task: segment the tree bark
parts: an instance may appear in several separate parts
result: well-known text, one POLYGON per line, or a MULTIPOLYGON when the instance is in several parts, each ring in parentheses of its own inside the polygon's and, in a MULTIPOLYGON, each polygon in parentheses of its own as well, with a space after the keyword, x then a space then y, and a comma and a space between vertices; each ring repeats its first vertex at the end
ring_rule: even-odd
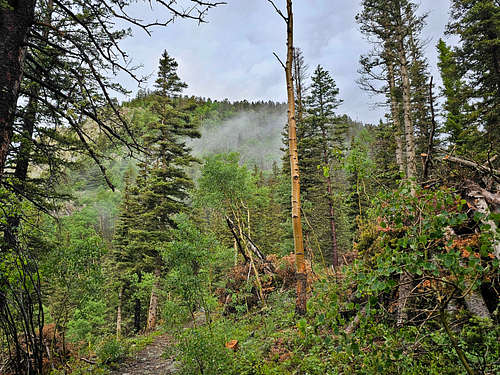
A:
POLYGON ((500 260, 500 238, 498 234, 498 229, 497 225, 493 219, 489 219, 491 212, 487 202, 488 199, 494 208, 493 210, 496 214, 500 210, 500 206, 495 208, 500 202, 500 194, 493 194, 483 189, 477 184, 471 181, 466 181, 465 187, 465 191, 467 199, 477 210, 479 212, 484 215, 482 222, 489 226, 492 237, 492 241, 493 253, 496 259, 500 260))
POLYGON ((388 73, 389 91, 391 106, 391 114, 396 144, 396 162, 398 166, 399 171, 402 176, 406 175, 405 171, 405 167, 403 157, 403 148, 401 136, 401 128, 399 106, 395 93, 396 88, 395 79, 394 67, 393 63, 390 59, 390 54, 386 47, 386 62, 388 73))
POLYGON ((403 113, 405 132, 407 168, 407 177, 410 181, 411 185, 414 186, 415 182, 412 180, 416 178, 416 157, 415 150, 414 129, 411 114, 411 89, 408 71, 407 67, 408 63, 406 57, 406 52, 404 51, 403 38, 401 37, 399 44, 399 56, 401 67, 401 73, 403 93, 403 113))
MULTIPOLYGON (((416 159, 414 133, 414 129, 412 119, 411 96, 411 88, 408 69, 408 62, 404 42, 404 32, 403 21, 400 12, 398 8, 398 14, 399 18, 397 21, 399 25, 397 32, 397 46, 401 75, 401 79, 403 95, 403 116, 405 133, 406 153, 406 159, 407 163, 406 176, 410 183, 411 189, 411 193, 414 197, 416 193, 415 187, 417 174, 416 169, 416 159)), ((412 290, 412 276, 403 270, 400 276, 398 292, 399 296, 398 302, 397 321, 397 325, 400 326, 406 322, 408 317, 406 306, 412 290)))
POLYGON ((406 323, 408 319, 407 305, 411 292, 413 279, 411 275, 405 271, 403 271, 400 276, 398 291, 397 312, 397 326, 400 327, 406 323))
POLYGON ((307 278, 305 264, 305 259, 301 218, 300 183, 299 165, 297 143, 295 109, 295 103, 293 83, 292 65, 293 61, 293 19, 292 0, 287 0, 287 15, 286 19, 287 27, 287 57, 285 70, 286 74, 287 93, 288 103, 288 119, 289 145, 291 176, 292 190, 292 218, 294 241, 294 246, 296 261, 296 275, 297 283, 296 288, 297 292, 296 311, 297 315, 305 315, 306 311, 307 291, 306 292, 307 278))
POLYGON ((158 293, 160 289, 160 285, 161 271, 159 267, 154 270, 154 282, 152 287, 149 307, 148 314, 147 327, 147 331, 151 332, 155 329, 157 324, 158 308, 158 293))
POLYGON ((0 55, 0 182, 3 177, 6 161, 13 135, 15 114, 20 87, 23 75, 23 68, 26 51, 26 40, 31 27, 34 21, 34 12, 36 0, 9 0, 6 5, 0 6, 0 55))
POLYGON ((123 286, 121 286, 119 290, 118 299, 117 315, 116 324, 116 336, 118 340, 121 338, 122 315, 121 309, 122 307, 123 290, 123 286))

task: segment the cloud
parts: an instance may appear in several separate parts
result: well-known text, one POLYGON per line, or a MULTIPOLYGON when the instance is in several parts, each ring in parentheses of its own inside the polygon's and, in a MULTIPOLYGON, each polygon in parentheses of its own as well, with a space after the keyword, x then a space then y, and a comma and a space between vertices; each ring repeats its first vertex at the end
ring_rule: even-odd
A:
MULTIPOLYGON (((156 30, 151 38, 136 29, 134 36, 125 42, 126 49, 130 51, 135 63, 143 63, 145 73, 155 74, 160 54, 165 48, 179 63, 179 74, 189 85, 187 94, 218 99, 243 100, 263 100, 286 101, 286 91, 282 69, 273 55, 273 51, 285 59, 285 25, 266 0, 228 0, 228 4, 211 10, 208 16, 209 23, 200 25, 186 20, 179 20, 165 28, 156 30)), ((344 102, 341 111, 360 121, 375 123, 383 116, 384 110, 371 108, 376 101, 356 85, 359 55, 368 51, 370 47, 360 33, 354 18, 360 7, 360 1, 301 0, 294 2, 295 26, 295 43, 303 49, 306 60, 312 69, 319 63, 333 73, 344 102)), ((421 0, 421 12, 430 11, 423 37, 431 41, 426 49, 432 73, 439 84, 439 74, 436 67, 437 55, 434 45, 443 34, 448 17, 449 0, 421 0)), ((127 87, 135 89, 134 82, 124 79, 127 87)), ((138 7, 141 17, 147 17, 143 7, 138 7)), ((275 1, 284 8, 284 0, 275 1)))

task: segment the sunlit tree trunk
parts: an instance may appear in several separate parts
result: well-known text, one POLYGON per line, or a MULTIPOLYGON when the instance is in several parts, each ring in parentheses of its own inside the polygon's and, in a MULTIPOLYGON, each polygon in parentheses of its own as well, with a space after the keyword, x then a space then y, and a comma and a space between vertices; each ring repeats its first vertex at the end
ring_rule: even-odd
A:
POLYGON ((296 264, 297 292, 296 309, 297 315, 304 315, 306 312, 306 305, 307 297, 306 292, 307 278, 305 266, 305 260, 301 219, 300 186, 299 164, 298 155, 296 130, 295 103, 292 72, 293 54, 293 21, 292 0, 287 0, 287 57, 285 70, 286 74, 288 105, 288 118, 289 146, 292 188, 292 218, 296 264))

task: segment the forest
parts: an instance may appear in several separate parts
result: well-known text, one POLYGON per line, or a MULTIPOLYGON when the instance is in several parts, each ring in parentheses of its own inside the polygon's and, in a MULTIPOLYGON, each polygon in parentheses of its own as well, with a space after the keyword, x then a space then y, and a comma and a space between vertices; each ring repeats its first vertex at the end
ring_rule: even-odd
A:
POLYGON ((124 45, 138 30, 145 34, 180 23, 198 24, 201 29, 218 8, 236 6, 231 1, 169 0, 0 0, 0 375, 110 374, 205 375, 441 374, 500 374, 500 229, 500 2, 496 0, 450 0, 446 31, 429 47, 428 15, 417 0, 357 0, 360 9, 350 23, 363 35, 369 47, 358 58, 357 77, 350 84, 366 91, 385 115, 367 123, 342 110, 346 98, 336 82, 336 72, 316 64, 294 40, 299 0, 260 0, 280 28, 284 54, 268 51, 281 71, 287 100, 224 100, 188 94, 181 63, 170 51, 167 39, 157 52, 155 77, 145 81, 124 45), (139 11, 155 5, 165 16, 151 21, 137 17, 139 11), (429 48, 437 52, 437 66, 430 65, 429 48), (131 95, 124 77, 141 88, 131 95))

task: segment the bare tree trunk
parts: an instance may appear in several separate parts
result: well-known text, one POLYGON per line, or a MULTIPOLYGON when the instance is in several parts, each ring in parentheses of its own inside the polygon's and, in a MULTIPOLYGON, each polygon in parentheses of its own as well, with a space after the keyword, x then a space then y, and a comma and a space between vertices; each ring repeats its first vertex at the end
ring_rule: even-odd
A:
POLYGON ((307 278, 305 266, 305 259, 301 218, 300 185, 299 165, 297 143, 294 93, 292 72, 293 54, 293 21, 292 0, 287 0, 287 15, 286 19, 287 27, 287 57, 285 70, 286 74, 288 105, 288 114, 289 146, 292 188, 292 217, 296 263, 297 294, 296 307, 296 313, 299 315, 305 315, 307 297, 306 292, 307 278))
POLYGON ((13 126, 19 91, 23 75, 23 68, 26 51, 25 42, 31 26, 34 20, 34 16, 35 0, 19 0, 17 1, 9 0, 0 7, 0 56, 0 181, 3 177, 4 169, 14 130, 13 126))
MULTIPOLYGON (((415 150, 414 129, 412 121, 411 98, 411 88, 408 70, 408 63, 404 43, 403 26, 398 27, 398 46, 397 44, 399 62, 400 66, 403 96, 403 114, 405 134, 406 151, 407 171, 406 175, 411 187, 411 193, 414 197, 416 193, 415 189, 416 169, 416 157, 415 150)), ((400 276, 398 292, 399 296, 398 302, 397 321, 397 325, 400 326, 406 322, 408 317, 406 307, 412 288, 412 276, 403 270, 400 276)), ((399 22, 403 23, 400 18, 399 22)))
POLYGON ((118 299, 117 315, 116 326, 116 336, 118 340, 121 338, 122 315, 121 309, 122 309, 123 286, 122 285, 119 290, 118 299))
POLYGON ((157 324, 158 306, 158 294, 160 287, 160 283, 161 271, 159 267, 154 270, 154 282, 152 287, 149 307, 148 312, 147 331, 151 332, 155 329, 157 324))
POLYGON ((388 74, 389 87, 390 93, 389 91, 391 106, 391 115, 393 122, 393 128, 395 133, 396 149, 396 161, 401 175, 406 175, 405 171, 405 167, 403 157, 403 148, 401 134, 400 114, 399 109, 399 104, 396 97, 395 92, 396 88, 395 79, 394 67, 393 63, 390 59, 390 54, 386 48, 386 54, 388 74))
POLYGON ((403 326, 408 319, 407 306, 408 300, 410 296, 412 288, 412 284, 413 280, 412 276, 405 271, 403 271, 400 276, 398 291, 397 314, 397 326, 403 326))
MULTIPOLYGON (((415 179, 417 174, 416 169, 416 157, 415 150, 414 129, 412 121, 411 100, 411 89, 408 70, 408 62, 406 56, 406 51, 404 50, 403 37, 402 35, 399 36, 398 51, 400 64, 403 94, 403 112, 405 134, 407 165, 407 177, 411 182, 411 186, 414 187, 415 183, 413 180, 415 179)), ((412 193, 415 193, 413 187, 412 193)))

